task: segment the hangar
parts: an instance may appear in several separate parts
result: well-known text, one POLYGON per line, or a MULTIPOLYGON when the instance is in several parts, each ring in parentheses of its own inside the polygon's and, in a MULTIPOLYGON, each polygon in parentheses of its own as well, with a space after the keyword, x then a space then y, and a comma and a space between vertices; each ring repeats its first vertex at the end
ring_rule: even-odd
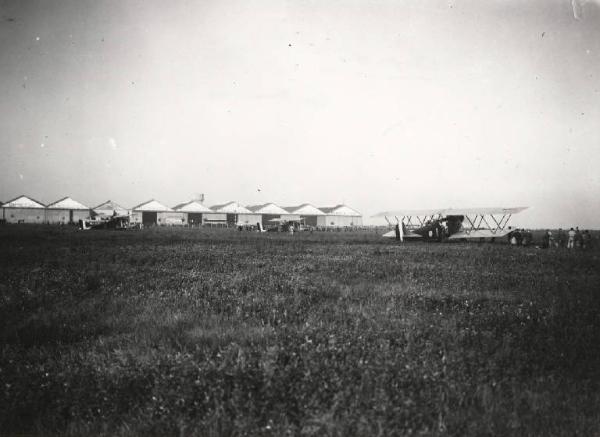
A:
POLYGON ((119 205, 111 200, 109 200, 97 206, 92 209, 93 214, 97 216, 104 216, 104 217, 117 215, 120 216, 127 215, 129 210, 119 205))
POLYGON ((260 214, 263 227, 273 224, 272 220, 277 219, 283 219, 291 221, 300 221, 300 216, 289 212, 283 208, 278 206, 273 203, 265 203, 267 204, 247 206, 249 210, 256 214, 260 214))
POLYGON ((226 214, 226 221, 228 225, 255 225, 261 221, 261 214, 256 214, 242 206, 237 201, 232 201, 225 204, 211 206, 210 209, 217 213, 226 214))
POLYGON ((183 213, 174 211, 170 208, 155 200, 152 199, 132 208, 131 218, 130 219, 131 223, 140 224, 145 226, 164 225, 183 225, 183 213))
POLYGON ((332 207, 319 207, 318 209, 322 211, 325 214, 317 217, 317 222, 318 226, 329 227, 345 227, 362 226, 362 215, 357 211, 345 205, 339 205, 332 207))
POLYGON ((219 222, 226 222, 226 215, 213 212, 211 209, 205 206, 200 202, 196 200, 192 200, 188 202, 179 204, 172 208, 173 210, 182 214, 183 214, 183 221, 184 225, 195 226, 199 226, 206 222, 210 223, 219 222))
POLYGON ((65 197, 46 206, 46 216, 45 221, 50 224, 72 224, 76 223, 80 220, 84 220, 90 216, 90 208, 76 201, 69 197, 65 197))
POLYGON ((284 208, 288 213, 293 214, 300 217, 301 221, 302 219, 306 225, 311 226, 316 226, 318 225, 317 221, 319 216, 323 216, 326 215, 322 211, 310 204, 306 203, 298 206, 284 207, 284 208))
POLYGON ((24 195, 21 195, 3 204, 2 205, 2 220, 6 223, 44 223, 45 219, 45 207, 42 203, 24 195))

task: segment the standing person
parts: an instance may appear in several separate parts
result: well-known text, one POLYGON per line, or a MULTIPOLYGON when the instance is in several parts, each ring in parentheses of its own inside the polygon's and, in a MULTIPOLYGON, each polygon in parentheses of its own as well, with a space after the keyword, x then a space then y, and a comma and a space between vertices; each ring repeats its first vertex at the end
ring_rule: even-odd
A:
POLYGON ((591 247, 591 235, 588 230, 584 230, 582 236, 582 240, 583 246, 582 244, 583 249, 590 249, 591 247))
POLYGON ((547 231, 548 237, 548 248, 552 248, 555 246, 555 242, 554 237, 551 231, 549 230, 547 231))
POLYGON ((550 231, 548 230, 546 230, 543 237, 542 248, 546 249, 550 247, 550 231))
POLYGON ((568 237, 567 248, 569 249, 573 249, 574 245, 575 237, 576 234, 574 229, 573 228, 569 228, 571 229, 568 232, 568 237))
POLYGON ((523 229, 521 235, 521 245, 523 246, 527 246, 528 242, 527 236, 527 232, 526 229, 523 229))
POLYGON ((522 242, 522 246, 526 247, 527 246, 531 243, 531 235, 529 231, 525 229, 523 232, 522 242))
POLYGON ((522 234, 520 229, 518 229, 514 232, 514 236, 516 239, 516 244, 520 246, 522 242, 522 234))
POLYGON ((559 247, 565 247, 565 232, 561 229, 563 228, 559 228, 558 233, 556 246, 559 247))
POLYGON ((576 227, 575 234, 575 239, 574 237, 575 243, 575 247, 578 248, 582 248, 583 242, 583 240, 582 235, 578 227, 576 227))

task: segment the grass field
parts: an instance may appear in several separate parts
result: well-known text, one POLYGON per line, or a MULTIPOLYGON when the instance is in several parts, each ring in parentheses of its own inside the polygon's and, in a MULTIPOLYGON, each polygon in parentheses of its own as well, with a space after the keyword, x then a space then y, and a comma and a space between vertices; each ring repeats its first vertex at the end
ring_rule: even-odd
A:
POLYGON ((262 234, 182 229, 151 229, 135 232, 78 232, 68 228, 3 226, 0 233, 0 435, 224 435, 382 436, 387 435, 600 435, 600 251, 543 250, 496 244, 397 244, 371 233, 262 234))

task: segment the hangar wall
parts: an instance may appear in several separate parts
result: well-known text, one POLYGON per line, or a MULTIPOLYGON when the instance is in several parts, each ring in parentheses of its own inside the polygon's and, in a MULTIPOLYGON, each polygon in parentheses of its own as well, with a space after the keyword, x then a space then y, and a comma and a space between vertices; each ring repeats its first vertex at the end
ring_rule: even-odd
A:
POLYGON ((46 218, 45 222, 52 224, 64 224, 77 223, 80 219, 82 220, 88 218, 90 215, 90 210, 79 210, 57 209, 46 209, 46 218))
POLYGON ((2 208, 2 216, 3 220, 7 223, 45 223, 45 209, 41 208, 2 208))

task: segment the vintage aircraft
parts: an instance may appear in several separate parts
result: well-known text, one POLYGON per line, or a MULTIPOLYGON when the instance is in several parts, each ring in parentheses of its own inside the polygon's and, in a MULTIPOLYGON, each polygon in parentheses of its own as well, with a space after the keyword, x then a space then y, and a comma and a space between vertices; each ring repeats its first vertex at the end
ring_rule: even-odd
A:
POLYGON ((100 229, 108 229, 123 230, 131 228, 130 219, 129 215, 115 215, 111 216, 99 216, 94 218, 90 218, 85 220, 79 220, 79 227, 81 230, 100 229))
POLYGON ((384 217, 390 226, 394 226, 395 229, 383 235, 383 237, 395 238, 401 241, 405 239, 420 239, 426 241, 438 241, 475 239, 479 240, 499 238, 508 235, 512 230, 507 225, 512 215, 527 209, 529 207, 515 207, 511 208, 476 208, 458 209, 412 210, 384 211, 372 217, 384 217))
POLYGON ((262 224, 258 222, 258 228, 260 232, 290 232, 290 228, 294 231, 299 231, 305 229, 304 222, 303 220, 292 220, 284 218, 275 218, 268 220, 268 228, 263 228, 262 224))

